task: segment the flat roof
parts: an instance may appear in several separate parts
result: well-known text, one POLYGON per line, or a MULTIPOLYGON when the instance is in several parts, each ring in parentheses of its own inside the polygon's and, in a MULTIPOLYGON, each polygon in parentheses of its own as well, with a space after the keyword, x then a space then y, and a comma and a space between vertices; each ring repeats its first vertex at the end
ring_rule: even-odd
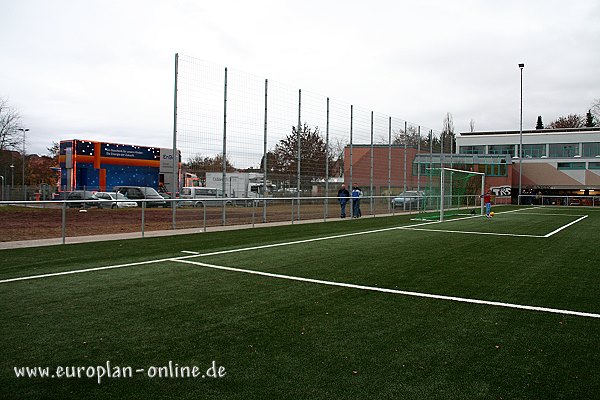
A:
MULTIPOLYGON (((574 128, 552 129, 531 129, 522 131, 523 134, 537 134, 560 133, 568 133, 591 132, 600 132, 600 127, 585 127, 581 128, 574 128)), ((464 132, 460 132, 460 136, 470 136, 493 135, 520 134, 521 131, 517 130, 508 130, 504 131, 486 131, 464 132)))

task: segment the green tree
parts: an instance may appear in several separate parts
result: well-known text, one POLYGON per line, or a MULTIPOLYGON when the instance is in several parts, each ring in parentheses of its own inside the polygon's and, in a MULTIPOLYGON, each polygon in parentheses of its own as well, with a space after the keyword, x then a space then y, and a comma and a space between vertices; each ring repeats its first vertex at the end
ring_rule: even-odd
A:
POLYGON ((536 128, 534 129, 539 130, 544 129, 544 125, 542 121, 542 117, 541 115, 537 117, 537 119, 536 128))
POLYGON ((594 118, 591 112, 591 108, 586 114, 586 121, 585 126, 588 127, 593 127, 596 125, 594 119, 594 118))

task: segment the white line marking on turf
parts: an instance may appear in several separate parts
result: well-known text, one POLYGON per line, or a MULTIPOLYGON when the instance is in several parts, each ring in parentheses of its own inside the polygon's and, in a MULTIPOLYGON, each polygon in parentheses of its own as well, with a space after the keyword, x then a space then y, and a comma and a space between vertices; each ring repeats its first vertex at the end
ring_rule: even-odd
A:
POLYGON ((191 255, 189 256, 185 256, 173 258, 168 258, 144 261, 139 262, 115 265, 98 267, 83 269, 66 271, 51 273, 37 275, 33 275, 8 279, 0 280, 0 284, 12 282, 36 279, 58 276, 82 273, 105 270, 112 269, 123 268, 133 266, 143 265, 163 262, 170 261, 175 261, 179 259, 184 259, 194 257, 197 255, 191 255))
POLYGON ((363 290, 403 295, 408 296, 434 299, 501 307, 567 315, 571 315, 583 317, 600 318, 600 314, 541 307, 499 302, 440 295, 375 287, 369 286, 330 281, 299 277, 265 272, 245 269, 222 266, 183 259, 172 260, 172 261, 200 266, 214 269, 251 274, 281 279, 312 283, 324 285, 342 287, 363 290))
POLYGON ((551 232, 544 236, 546 238, 551 236, 574 224, 579 222, 589 216, 585 215, 580 218, 565 225, 551 232))
POLYGON ((575 217, 582 217, 586 215, 579 215, 567 214, 561 213, 563 214, 555 213, 543 213, 539 212, 541 213, 520 213, 525 215, 542 216, 556 216, 575 217))
MULTIPOLYGON (((157 263, 167 261, 175 261, 179 259, 194 258, 194 257, 215 255, 232 253, 253 250, 291 245, 345 237, 359 235, 388 231, 398 229, 398 227, 392 227, 368 231, 357 232, 310 239, 266 245, 243 248, 233 249, 209 253, 201 253, 187 250, 182 252, 191 255, 172 258, 168 258, 131 263, 75 270, 27 276, 0 280, 0 284, 28 280, 81 273, 120 268, 141 265, 157 263)), ((418 226, 439 223, 439 221, 435 221, 411 225, 418 226)))
POLYGON ((398 228, 401 229, 419 231, 437 232, 450 233, 467 234, 484 235, 501 236, 522 237, 543 238, 548 237, 540 235, 520 234, 501 233, 489 232, 464 231, 450 230, 438 229, 416 228, 407 227, 405 228, 398 228))

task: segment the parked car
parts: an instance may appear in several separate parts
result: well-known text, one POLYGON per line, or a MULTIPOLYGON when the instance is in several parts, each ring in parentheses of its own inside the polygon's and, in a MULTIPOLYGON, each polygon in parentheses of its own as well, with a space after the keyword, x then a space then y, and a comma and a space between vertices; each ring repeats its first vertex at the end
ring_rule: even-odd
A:
POLYGON ((137 207, 137 203, 128 199, 127 197, 120 193, 116 192, 96 192, 95 195, 99 201, 99 208, 124 208, 137 207))
POLYGON ((409 208, 414 209, 418 207, 418 205, 423 203, 424 199, 424 192, 420 191, 406 191, 401 193, 395 197, 391 201, 393 208, 409 208))
POLYGON ((69 193, 66 198, 67 202, 67 207, 72 208, 87 208, 98 207, 99 203, 98 199, 92 191, 82 190, 76 190, 69 193))
POLYGON ((222 189, 201 187, 185 187, 181 189, 180 197, 182 200, 180 204, 185 205, 198 207, 207 206, 213 206, 232 205, 232 201, 223 195, 222 189))
POLYGON ((168 207, 167 203, 164 199, 155 189, 151 187, 135 186, 115 186, 113 191, 118 192, 127 197, 127 198, 136 202, 138 206, 142 206, 143 200, 146 200, 146 207, 168 207))

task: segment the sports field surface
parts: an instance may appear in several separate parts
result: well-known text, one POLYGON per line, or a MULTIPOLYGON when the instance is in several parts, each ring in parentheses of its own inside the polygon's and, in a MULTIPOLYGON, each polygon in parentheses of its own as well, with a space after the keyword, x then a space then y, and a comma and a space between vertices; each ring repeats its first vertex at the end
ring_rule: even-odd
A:
POLYGON ((600 394, 600 210, 589 208, 511 207, 495 207, 493 219, 469 214, 453 216, 443 222, 416 220, 414 214, 224 232, 0 251, 0 398, 13 399, 48 398, 131 399, 592 399, 600 394))

